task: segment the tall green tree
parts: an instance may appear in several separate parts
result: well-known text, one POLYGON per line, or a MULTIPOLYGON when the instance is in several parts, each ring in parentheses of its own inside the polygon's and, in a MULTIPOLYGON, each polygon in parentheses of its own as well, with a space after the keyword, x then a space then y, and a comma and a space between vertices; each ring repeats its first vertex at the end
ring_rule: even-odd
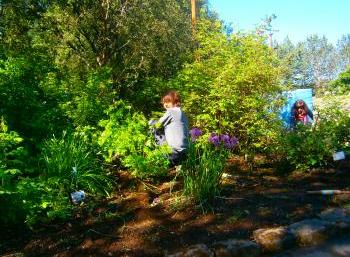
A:
POLYGON ((350 67, 350 34, 346 34, 348 35, 344 35, 338 40, 337 44, 337 48, 339 56, 339 60, 340 62, 339 64, 341 72, 350 67))
POLYGON ((179 67, 191 48, 191 26, 187 9, 174 0, 158 1, 154 0, 144 1, 139 0, 121 1, 113 1, 109 0, 97 1, 88 0, 80 1, 59 2, 51 5, 35 32, 36 34, 34 42, 39 47, 46 47, 48 52, 55 56, 55 60, 58 65, 77 71, 85 71, 100 67, 108 66, 112 69, 113 79, 117 84, 125 82, 130 85, 141 77, 153 74, 169 76, 179 67))
MULTIPOLYGON (((190 7, 188 1, 180 0, 150 1, 132 0, 120 0, 116 1, 108 0, 95 1, 89 0, 30 0, 26 1, 16 0, 12 1, 4 0, 1 3, 2 18, 0 22, 0 47, 4 49, 3 59, 24 57, 31 65, 28 69, 42 70, 39 72, 28 72, 30 81, 21 84, 33 85, 26 88, 30 91, 39 92, 55 99, 58 105, 73 121, 75 125, 96 125, 109 105, 118 98, 134 101, 133 97, 138 94, 142 95, 145 90, 152 91, 144 81, 149 81, 149 77, 169 78, 180 68, 184 61, 190 60, 193 47, 192 28, 190 17, 190 7)), ((199 1, 199 6, 205 6, 206 1, 199 1)), ((15 91, 20 88, 11 82, 15 91)), ((33 101, 31 106, 40 103, 33 101)), ((47 103, 45 97, 40 99, 47 103)))
POLYGON ((275 48, 277 54, 284 66, 286 71, 282 81, 283 84, 291 88, 302 88, 306 86, 309 86, 312 82, 309 66, 304 57, 304 50, 301 46, 301 44, 294 45, 287 36, 282 43, 278 44, 275 48))
POLYGON ((311 35, 306 38, 306 40, 293 45, 288 39, 281 44, 280 43, 276 49, 279 56, 289 70, 289 76, 286 77, 286 81, 294 87, 311 87, 320 88, 336 77, 339 71, 339 57, 335 48, 327 39, 325 36, 321 37, 317 35, 311 35))
POLYGON ((0 45, 3 54, 12 55, 27 54, 29 47, 30 49, 31 41, 29 32, 34 25, 36 23, 40 20, 42 16, 46 11, 51 1, 49 0, 0 0, 0 13, 1 17, 0 22, 0 45))
POLYGON ((144 1, 139 0, 119 1, 105 0, 101 1, 83 0, 72 0, 70 1, 53 1, 38 24, 32 28, 31 32, 33 48, 51 58, 55 66, 60 71, 50 76, 50 89, 55 85, 58 97, 63 96, 61 106, 74 121, 75 125, 96 125, 99 119, 103 119, 103 111, 115 100, 119 98, 134 101, 135 92, 143 94, 145 86, 144 81, 151 77, 169 78, 180 68, 184 61, 191 59, 191 52, 193 48, 192 29, 190 18, 189 6, 182 1, 172 0, 158 1, 154 0, 144 1))
POLYGON ((333 79, 336 75, 337 64, 335 56, 335 49, 333 45, 329 42, 325 36, 321 37, 317 35, 310 35, 302 44, 303 49, 304 47, 304 52, 306 60, 312 73, 312 77, 316 88, 320 88, 323 82, 327 82, 333 79))

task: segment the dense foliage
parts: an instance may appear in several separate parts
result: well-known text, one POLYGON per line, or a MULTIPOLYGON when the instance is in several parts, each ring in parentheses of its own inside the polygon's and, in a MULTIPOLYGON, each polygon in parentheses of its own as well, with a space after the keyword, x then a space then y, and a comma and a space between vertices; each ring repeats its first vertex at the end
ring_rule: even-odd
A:
POLYGON ((341 95, 350 93, 350 68, 348 68, 348 69, 340 74, 336 80, 332 81, 330 89, 331 92, 334 93, 341 95))
POLYGON ((19 219, 23 219, 24 215, 22 211, 21 198, 17 191, 17 187, 21 176, 25 175, 25 163, 24 161, 27 154, 22 145, 23 139, 14 131, 9 131, 4 119, 2 117, 0 125, 0 207, 1 213, 0 222, 1 220, 0 227, 4 224, 13 224, 19 219))
POLYGON ((281 144, 278 149, 279 153, 282 153, 288 162, 295 166, 297 169, 305 171, 313 167, 324 167, 333 162, 332 157, 334 152, 343 151, 349 151, 350 133, 350 117, 348 113, 340 109, 334 102, 331 106, 323 107, 319 112, 316 122, 312 125, 307 125, 299 124, 294 130, 285 132, 281 137, 281 144))
POLYGON ((120 161, 123 167, 131 169, 132 173, 139 177, 148 177, 157 175, 158 176, 166 174, 169 162, 165 157, 170 151, 166 145, 160 146, 156 146, 154 138, 144 114, 131 111, 131 107, 120 101, 108 110, 109 118, 108 120, 101 121, 101 125, 105 128, 104 129, 99 139, 99 143, 104 151, 105 155, 105 159, 109 162, 113 162, 120 161))
POLYGON ((197 39, 200 46, 194 53, 196 61, 185 66, 173 82, 174 87, 178 88, 184 96, 184 101, 183 105, 193 123, 207 132, 216 131, 235 135, 239 138, 241 146, 244 150, 253 152, 265 150, 268 146, 268 142, 275 139, 274 131, 278 125, 276 112, 281 102, 277 94, 282 90, 279 84, 279 79, 282 73, 278 60, 272 51, 264 43, 264 39, 253 35, 236 35, 228 36, 222 32, 222 25, 218 22, 213 23, 206 21, 198 25, 197 39))

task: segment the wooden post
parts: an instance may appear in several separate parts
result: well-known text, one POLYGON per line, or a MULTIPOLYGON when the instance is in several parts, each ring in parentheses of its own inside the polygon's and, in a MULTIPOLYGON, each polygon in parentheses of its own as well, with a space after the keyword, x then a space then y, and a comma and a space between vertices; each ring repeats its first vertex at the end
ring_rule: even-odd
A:
POLYGON ((192 21, 192 25, 194 26, 196 22, 196 0, 191 0, 191 5, 192 21))

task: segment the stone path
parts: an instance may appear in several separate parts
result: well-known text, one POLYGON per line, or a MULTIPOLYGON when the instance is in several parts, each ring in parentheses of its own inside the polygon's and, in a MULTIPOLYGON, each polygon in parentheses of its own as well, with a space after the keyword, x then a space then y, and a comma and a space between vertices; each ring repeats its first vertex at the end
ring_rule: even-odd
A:
POLYGON ((284 227, 258 229, 253 232, 253 237, 254 241, 244 240, 229 239, 225 241, 216 242, 211 245, 200 244, 192 246, 178 253, 167 255, 167 257, 260 257, 264 256, 283 257, 350 257, 350 208, 329 208, 319 214, 317 218, 303 220, 284 227))
POLYGON ((277 255, 272 255, 272 257, 350 257, 350 236, 344 236, 342 237, 330 240, 319 246, 315 247, 304 248, 295 250, 290 250, 283 253, 275 254, 277 255))

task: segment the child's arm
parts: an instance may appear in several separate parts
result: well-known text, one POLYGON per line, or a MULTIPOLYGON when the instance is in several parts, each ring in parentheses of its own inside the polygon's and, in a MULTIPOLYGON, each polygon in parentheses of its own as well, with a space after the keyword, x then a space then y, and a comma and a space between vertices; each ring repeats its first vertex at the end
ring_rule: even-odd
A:
POLYGON ((169 112, 167 111, 158 121, 156 124, 156 128, 163 127, 167 126, 171 121, 171 117, 169 112))

